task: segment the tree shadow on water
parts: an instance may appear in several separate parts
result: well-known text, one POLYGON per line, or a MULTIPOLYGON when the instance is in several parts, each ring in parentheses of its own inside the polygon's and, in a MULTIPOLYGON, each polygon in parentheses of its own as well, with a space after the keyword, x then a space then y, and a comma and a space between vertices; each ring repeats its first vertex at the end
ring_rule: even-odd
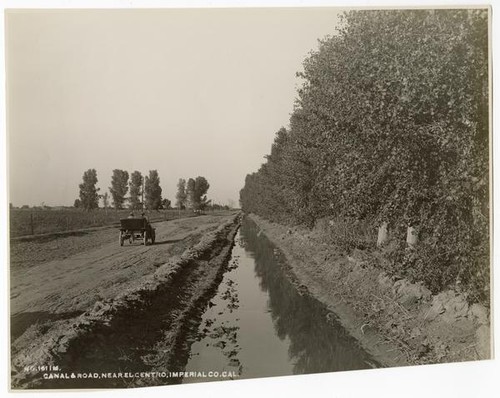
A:
POLYGON ((245 219, 240 231, 246 250, 250 251, 255 260, 255 271, 261 280, 260 286, 263 291, 267 291, 269 298, 269 306, 275 330, 279 338, 283 340, 288 337, 290 341, 289 352, 290 359, 294 364, 294 374, 313 373, 365 369, 379 366, 375 360, 360 347, 358 342, 332 317, 328 316, 329 312, 325 305, 307 294, 301 295, 284 272, 284 259, 276 254, 275 247, 263 234, 259 234, 259 228, 251 220, 245 219))

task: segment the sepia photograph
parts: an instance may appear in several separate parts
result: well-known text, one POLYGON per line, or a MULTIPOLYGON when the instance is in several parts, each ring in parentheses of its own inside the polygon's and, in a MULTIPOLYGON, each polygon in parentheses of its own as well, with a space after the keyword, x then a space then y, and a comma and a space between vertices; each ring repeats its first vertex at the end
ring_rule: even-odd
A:
POLYGON ((375 376, 384 369, 467 363, 487 363, 494 359, 493 316, 492 87, 491 6, 350 7, 344 6, 204 7, 141 8, 8 7, 4 9, 7 234, 8 382, 10 392, 130 389, 164 386, 166 394, 176 385, 231 383, 240 380, 362 371, 375 376))

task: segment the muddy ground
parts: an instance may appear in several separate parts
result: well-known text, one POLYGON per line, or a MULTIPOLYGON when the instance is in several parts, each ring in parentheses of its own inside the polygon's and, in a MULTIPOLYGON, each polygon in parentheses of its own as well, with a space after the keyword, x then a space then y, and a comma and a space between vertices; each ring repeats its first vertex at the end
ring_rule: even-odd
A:
POLYGON ((377 267, 377 263, 385 261, 384 250, 356 250, 348 255, 337 252, 334 246, 325 239, 324 230, 318 228, 308 229, 296 227, 292 228, 271 222, 252 214, 251 217, 261 230, 283 253, 300 285, 299 289, 307 290, 310 294, 326 304, 329 309, 338 316, 340 322, 349 333, 358 340, 365 350, 384 366, 397 366, 477 360, 491 358, 491 338, 489 309, 479 304, 470 305, 464 296, 453 291, 447 291, 434 295, 420 284, 411 284, 404 280, 396 280, 387 276, 377 267))
MULTIPOLYGON (((40 383, 38 372, 24 372, 26 366, 65 364, 83 366, 87 358, 80 358, 80 352, 96 352, 97 346, 89 347, 97 340, 102 342, 108 338, 116 339, 117 333, 136 315, 148 313, 146 309, 152 305, 165 307, 166 302, 158 301, 158 297, 168 298, 168 318, 160 329, 171 331, 169 343, 175 344, 175 330, 180 327, 182 315, 204 290, 203 285, 211 285, 227 259, 239 221, 238 213, 229 213, 203 216, 156 223, 156 244, 144 246, 139 242, 127 243, 121 248, 118 243, 118 230, 106 229, 64 237, 45 237, 28 241, 11 241, 11 347, 13 388, 47 387, 40 383), (86 347, 82 351, 83 340, 86 347)), ((155 323, 154 312, 146 319, 149 326, 155 323)))

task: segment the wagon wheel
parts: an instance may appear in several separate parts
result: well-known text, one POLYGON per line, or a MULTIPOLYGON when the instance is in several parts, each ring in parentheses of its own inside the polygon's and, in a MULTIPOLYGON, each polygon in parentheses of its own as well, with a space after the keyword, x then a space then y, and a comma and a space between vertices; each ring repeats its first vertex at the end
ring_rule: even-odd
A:
POLYGON ((155 230, 153 230, 152 232, 151 241, 153 245, 155 242, 155 230))
POLYGON ((148 236, 147 231, 144 231, 144 240, 143 238, 144 246, 148 245, 147 244, 147 242, 148 236))
POLYGON ((120 231, 119 234, 119 242, 120 246, 124 246, 123 245, 124 240, 122 235, 122 231, 120 231))

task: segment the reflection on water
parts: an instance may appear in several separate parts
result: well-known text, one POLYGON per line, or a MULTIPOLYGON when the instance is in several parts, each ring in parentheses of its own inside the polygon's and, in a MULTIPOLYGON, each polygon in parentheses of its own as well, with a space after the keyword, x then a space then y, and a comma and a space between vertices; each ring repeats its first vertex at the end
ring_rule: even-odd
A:
MULTIPOLYGON (((337 322, 327 319, 328 312, 324 306, 313 298, 300 294, 283 272, 283 262, 275 248, 251 220, 244 219, 232 255, 232 260, 215 296, 208 305, 198 329, 193 335, 190 357, 186 366, 186 371, 222 372, 229 371, 241 378, 326 372, 370 368, 378 365, 357 344, 337 322)), ((201 381, 192 377, 183 382, 201 381)))
POLYGON ((363 369, 376 366, 375 362, 359 347, 354 339, 350 337, 342 326, 331 318, 327 321, 328 312, 324 306, 316 300, 306 295, 302 296, 290 282, 276 260, 277 256, 272 245, 262 234, 258 235, 257 226, 251 222, 246 222, 241 231, 245 249, 255 257, 255 272, 261 281, 260 286, 269 296, 269 306, 276 333, 282 339, 289 336, 290 341, 289 354, 294 363, 294 374, 363 369))

